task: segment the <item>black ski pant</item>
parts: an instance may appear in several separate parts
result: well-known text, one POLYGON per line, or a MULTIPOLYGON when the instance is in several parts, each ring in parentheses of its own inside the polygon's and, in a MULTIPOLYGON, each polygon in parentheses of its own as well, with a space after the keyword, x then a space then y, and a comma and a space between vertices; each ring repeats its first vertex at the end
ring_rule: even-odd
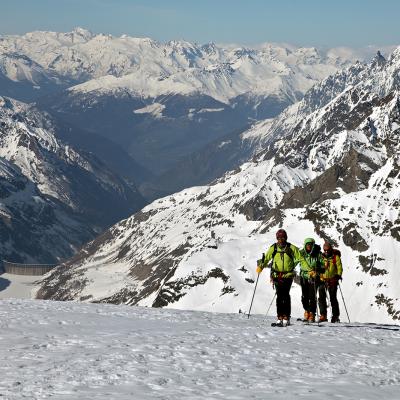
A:
POLYGON ((319 280, 316 281, 302 277, 301 276, 300 281, 302 291, 302 295, 301 299, 304 310, 308 312, 312 312, 315 316, 317 306, 316 297, 316 293, 321 283, 319 280))
POLYGON ((276 293, 276 300, 277 314, 278 318, 285 316, 289 318, 291 315, 291 304, 290 289, 292 285, 293 278, 277 278, 273 280, 276 293))
POLYGON ((328 291, 329 299, 331 304, 332 310, 332 317, 339 317, 340 313, 339 306, 337 298, 338 282, 336 281, 327 282, 319 287, 319 301, 320 313, 326 316, 327 314, 327 293, 328 291))

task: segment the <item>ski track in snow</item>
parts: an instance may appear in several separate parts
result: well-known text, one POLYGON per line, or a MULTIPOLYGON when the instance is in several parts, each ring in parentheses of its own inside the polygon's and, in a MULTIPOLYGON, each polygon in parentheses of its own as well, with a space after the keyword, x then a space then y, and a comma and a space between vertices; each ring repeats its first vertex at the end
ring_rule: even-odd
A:
POLYGON ((0 300, 1 323, 0 337, 1 365, 0 397, 6 399, 47 399, 174 399, 181 397, 188 399, 363 399, 399 399, 400 379, 400 327, 356 324, 348 325, 303 326, 299 321, 289 328, 270 328, 271 319, 260 315, 224 314, 83 303, 21 300, 0 300))

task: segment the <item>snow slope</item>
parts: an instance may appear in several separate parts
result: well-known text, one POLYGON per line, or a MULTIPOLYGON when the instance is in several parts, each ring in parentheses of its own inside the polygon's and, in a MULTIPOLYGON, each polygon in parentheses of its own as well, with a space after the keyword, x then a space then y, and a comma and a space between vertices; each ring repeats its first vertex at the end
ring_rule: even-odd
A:
POLYGON ((400 327, 392 325, 355 324, 325 325, 321 327, 297 324, 287 328, 270 328, 270 319, 265 320, 263 315, 254 315, 249 319, 244 314, 220 314, 120 306, 15 300, 1 300, 0 305, 1 337, 0 393, 8 400, 53 398, 57 400, 70 399, 174 399, 181 397, 188 399, 317 399, 344 398, 350 400, 383 398, 389 400, 397 400, 400 381, 400 351, 398 345, 400 337, 400 327))

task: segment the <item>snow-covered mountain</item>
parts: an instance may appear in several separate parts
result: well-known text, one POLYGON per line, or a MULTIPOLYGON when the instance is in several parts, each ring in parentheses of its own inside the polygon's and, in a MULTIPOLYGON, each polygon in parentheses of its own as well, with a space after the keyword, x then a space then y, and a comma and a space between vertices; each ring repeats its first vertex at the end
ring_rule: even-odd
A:
POLYGON ((0 229, 1 233, 0 258, 12 261, 17 261, 50 263, 70 256, 85 242, 113 223, 144 206, 144 201, 135 188, 129 185, 109 170, 98 160, 89 154, 80 153, 56 138, 55 126, 50 118, 29 105, 4 97, 0 97, 0 229))
MULTIPOLYGON (((264 97, 271 95, 282 95, 289 98, 297 98, 297 93, 303 93, 315 83, 353 58, 354 53, 344 55, 334 51, 319 51, 314 48, 303 48, 266 44, 256 49, 240 47, 227 48, 211 43, 200 45, 184 41, 171 41, 167 43, 161 43, 148 38, 135 38, 124 35, 120 37, 101 34, 96 35, 80 27, 71 32, 65 33, 35 31, 21 36, 2 36, 0 42, 0 54, 22 54, 47 71, 85 83, 72 89, 73 92, 81 91, 85 92, 98 91, 104 92, 126 90, 145 98, 153 98, 174 93, 186 94, 201 93, 226 103, 231 99, 247 93, 264 97)), ((10 79, 16 79, 17 75, 11 72, 10 79)))
MULTIPOLYGON (((32 101, 41 96, 55 92, 72 85, 75 81, 59 76, 55 72, 47 70, 24 54, 20 53, 9 53, 0 51, 0 95, 15 98, 22 101, 28 102, 32 101)), ((2 42, 0 36, 0 48, 2 42)))
MULTIPOLYGON (((226 46, 219 46, 212 43, 202 45, 181 41, 162 43, 146 38, 135 38, 124 35, 120 37, 92 33, 80 28, 68 33, 44 32, 33 32, 20 36, 4 36, 0 38, 0 54, 5 59, 20 57, 26 63, 4 69, 12 88, 2 95, 17 94, 16 86, 32 85, 31 98, 36 92, 37 106, 52 113, 56 118, 114 143, 138 163, 155 175, 155 179, 147 179, 142 191, 153 198, 191 185, 208 183, 217 176, 214 165, 220 174, 244 161, 243 148, 248 149, 248 144, 241 146, 239 133, 247 129, 250 123, 261 119, 274 117, 286 107, 299 100, 312 85, 353 61, 357 51, 351 50, 346 52, 341 49, 321 50, 284 45, 266 44, 253 48, 226 46), (198 152, 209 156, 205 163, 211 166, 198 173, 194 162, 198 152), (224 148, 223 157, 219 158, 218 147, 209 152, 210 146, 218 140, 225 142, 231 139, 231 145, 224 148), (39 72, 52 84, 58 82, 59 91, 44 90, 45 84, 39 82, 39 72), (175 172, 183 166, 191 166, 184 179, 179 179, 175 172)), ((137 173, 130 174, 113 159, 110 165, 121 175, 134 178, 137 173)), ((106 152, 99 140, 91 151, 101 158, 106 152)))
MULTIPOLYGON (((399 153, 400 103, 399 94, 400 48, 386 60, 374 59, 368 66, 360 64, 329 77, 307 93, 301 102, 289 108, 277 118, 259 125, 259 131, 249 130, 248 137, 261 137, 265 147, 254 159, 207 186, 192 188, 156 201, 131 217, 113 227, 69 261, 44 279, 36 295, 41 298, 70 299, 234 312, 248 308, 253 287, 255 262, 267 245, 274 241, 274 233, 278 226, 284 226, 289 231, 289 240, 301 246, 304 237, 313 236, 319 241, 330 238, 342 251, 345 268, 343 287, 354 319, 368 321, 386 321, 400 318, 398 272, 394 262, 400 254, 399 235, 399 153), (372 130, 377 142, 371 143, 372 130), (211 231, 217 239, 210 239, 211 231)), ((265 306, 265 298, 272 291, 263 285, 254 310, 261 312, 265 306)), ((300 300, 294 310, 300 311, 300 300)))
POLYGON ((300 323, 284 329, 270 327, 271 318, 256 315, 248 319, 244 314, 221 314, 96 304, 80 304, 73 302, 18 300, 0 300, 1 334, 3 344, 0 348, 1 393, 4 398, 15 400, 44 398, 63 399, 108 399, 130 400, 134 397, 143 400, 184 398, 190 400, 210 399, 217 400, 272 399, 276 400, 342 398, 349 400, 397 399, 400 379, 400 365, 398 345, 400 334, 400 326, 369 324, 326 324, 322 326, 304 326, 300 323))

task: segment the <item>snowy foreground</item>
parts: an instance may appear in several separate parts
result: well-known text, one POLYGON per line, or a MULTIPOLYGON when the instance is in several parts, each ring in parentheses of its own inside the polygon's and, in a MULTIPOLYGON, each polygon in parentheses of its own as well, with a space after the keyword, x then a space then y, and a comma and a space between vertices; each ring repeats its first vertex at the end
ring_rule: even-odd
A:
POLYGON ((27 300, 1 300, 0 362, 0 397, 7 399, 173 399, 288 399, 296 398, 313 399, 398 399, 400 391, 400 326, 364 324, 317 325, 303 326, 299 321, 289 328, 272 328, 263 315, 248 317, 242 314, 222 314, 122 306, 27 300))

